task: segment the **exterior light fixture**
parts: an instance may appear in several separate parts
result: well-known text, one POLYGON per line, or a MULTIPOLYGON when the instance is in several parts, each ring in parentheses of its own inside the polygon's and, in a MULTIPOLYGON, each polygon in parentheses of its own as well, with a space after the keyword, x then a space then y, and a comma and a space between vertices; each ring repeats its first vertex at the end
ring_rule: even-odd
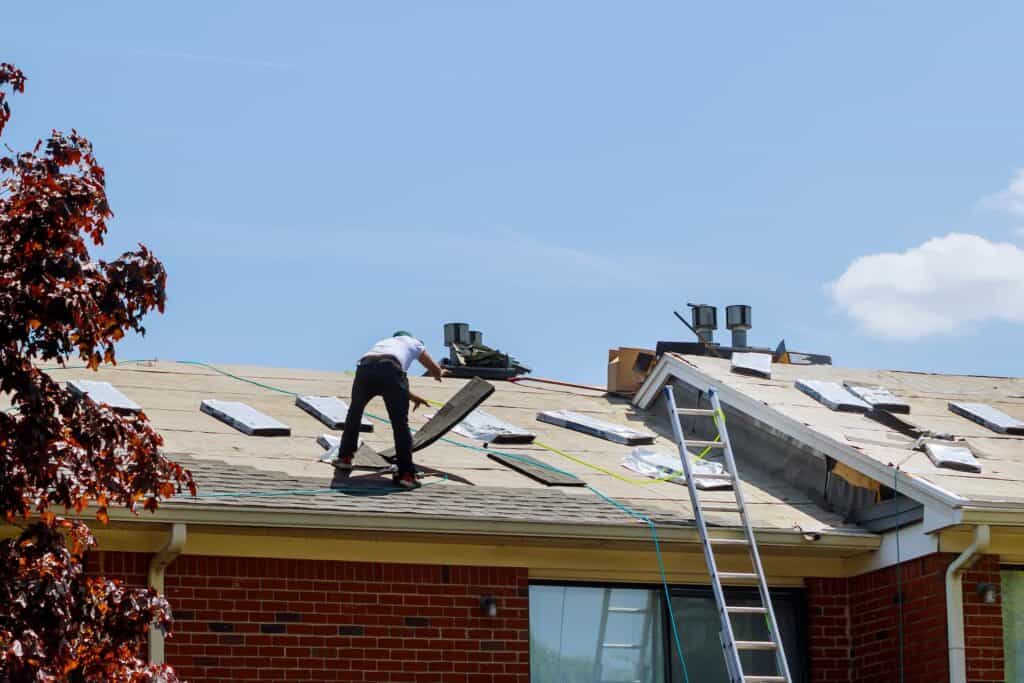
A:
POLYGON ((996 586, 990 583, 981 582, 977 586, 976 591, 978 595, 982 597, 983 602, 986 604, 996 604, 998 593, 996 586))
POLYGON ((481 611, 485 616, 494 617, 497 615, 497 600, 492 596, 489 595, 481 597, 480 603, 481 611))

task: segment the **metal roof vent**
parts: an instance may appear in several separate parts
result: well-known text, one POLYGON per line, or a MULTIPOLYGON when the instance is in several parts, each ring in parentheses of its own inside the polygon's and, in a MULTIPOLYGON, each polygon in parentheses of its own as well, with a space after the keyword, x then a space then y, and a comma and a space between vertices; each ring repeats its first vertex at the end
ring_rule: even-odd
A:
POLYGON ((691 308, 691 312, 692 328, 703 341, 709 343, 713 342, 713 337, 714 331, 717 327, 717 308, 713 306, 704 304, 697 304, 687 303, 691 308))
POLYGON ((470 343, 470 338, 469 325, 466 323, 453 322, 444 324, 444 345, 449 348, 454 344, 466 344, 470 343))
POLYGON ((482 331, 476 330, 470 330, 468 334, 469 334, 469 338, 470 344, 475 345, 483 345, 483 335, 482 331))
POLYGON ((726 327, 732 332, 732 344, 733 348, 744 348, 748 347, 747 332, 752 327, 752 313, 750 305, 730 305, 726 307, 726 327))

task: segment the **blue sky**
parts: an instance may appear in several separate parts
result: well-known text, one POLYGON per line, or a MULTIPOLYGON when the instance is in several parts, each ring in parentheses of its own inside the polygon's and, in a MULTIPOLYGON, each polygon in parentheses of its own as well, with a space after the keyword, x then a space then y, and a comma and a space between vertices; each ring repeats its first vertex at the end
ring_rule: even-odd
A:
POLYGON ((142 240, 164 260, 170 275, 167 314, 151 320, 147 338, 126 340, 120 355, 315 368, 350 368, 367 345, 396 328, 412 329, 440 356, 442 322, 465 321, 545 376, 602 382, 607 348, 691 337, 670 313, 691 301, 754 305, 753 342, 832 354, 837 365, 991 374, 1024 375, 1024 177, 1013 183, 1024 163, 1024 52, 1019 49, 1024 6, 1013 2, 681 3, 192 2, 16 3, 5 9, 2 60, 17 63, 29 76, 26 95, 16 97, 6 143, 23 149, 52 128, 76 128, 91 138, 107 171, 115 217, 105 254, 118 253, 142 240))

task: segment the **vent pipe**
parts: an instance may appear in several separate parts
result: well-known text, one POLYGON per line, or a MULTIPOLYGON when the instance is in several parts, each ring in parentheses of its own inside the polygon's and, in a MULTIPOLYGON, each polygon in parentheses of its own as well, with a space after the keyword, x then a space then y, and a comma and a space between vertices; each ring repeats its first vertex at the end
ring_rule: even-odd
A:
POLYGON ((713 306, 702 304, 687 304, 691 307, 692 327, 700 339, 707 343, 712 343, 714 331, 717 327, 717 308, 713 306))
POLYGON ((470 335, 468 323, 453 322, 444 324, 444 345, 450 347, 454 344, 460 344, 464 345, 470 343, 470 335))
POLYGON ((752 314, 750 305, 730 305, 726 307, 726 327, 732 332, 732 348, 748 348, 747 331, 751 328, 752 314))
POLYGON ((469 340, 471 345, 482 345, 483 335, 482 331, 476 330, 470 330, 468 334, 469 334, 469 340))

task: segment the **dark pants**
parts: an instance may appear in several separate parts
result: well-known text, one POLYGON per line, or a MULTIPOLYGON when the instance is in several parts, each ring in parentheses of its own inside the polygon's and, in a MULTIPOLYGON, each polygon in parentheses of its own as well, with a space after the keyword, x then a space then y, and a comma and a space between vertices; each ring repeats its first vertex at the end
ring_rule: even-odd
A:
POLYGON ((392 425, 399 474, 415 472, 412 457, 412 438, 408 424, 409 402, 409 388, 407 376, 394 361, 387 360, 374 360, 358 365, 353 385, 351 400, 342 436, 339 455, 344 456, 352 455, 357 449, 361 422, 366 405, 373 397, 382 396, 392 425))

